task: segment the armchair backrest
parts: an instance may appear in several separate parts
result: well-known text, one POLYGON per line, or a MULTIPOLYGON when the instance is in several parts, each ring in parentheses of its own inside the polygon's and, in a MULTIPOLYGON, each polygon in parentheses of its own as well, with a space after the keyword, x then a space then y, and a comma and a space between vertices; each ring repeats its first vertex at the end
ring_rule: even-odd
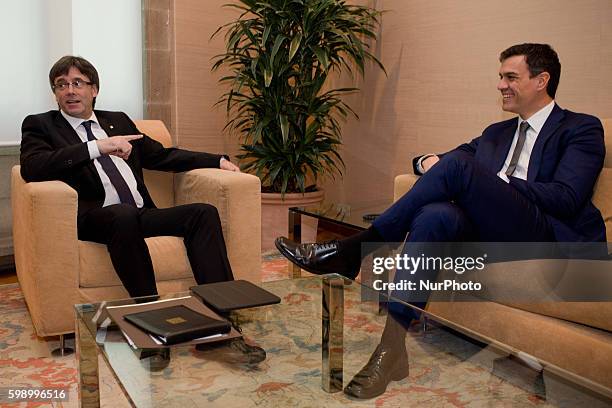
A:
POLYGON ((171 136, 164 123, 160 120, 135 120, 134 122, 139 130, 159 142, 165 147, 172 147, 172 141, 171 136))
POLYGON ((600 210, 606 226, 607 241, 612 242, 612 119, 604 119, 602 122, 604 129, 604 134, 606 150, 606 155, 603 169, 595 187, 593 198, 594 205, 600 210))
MULTIPOLYGON (((164 208, 174 206, 174 178, 172 173, 147 170, 144 170, 144 175, 145 183, 150 194, 157 207, 164 208)), ((170 134, 164 124, 161 120, 136 120, 135 123, 137 127, 141 132, 158 141, 165 147, 172 147, 172 142, 170 134)))
POLYGON ((604 168, 612 168, 612 118, 610 119, 603 119, 602 122, 604 130, 604 136, 606 151, 606 156, 604 164, 604 168))

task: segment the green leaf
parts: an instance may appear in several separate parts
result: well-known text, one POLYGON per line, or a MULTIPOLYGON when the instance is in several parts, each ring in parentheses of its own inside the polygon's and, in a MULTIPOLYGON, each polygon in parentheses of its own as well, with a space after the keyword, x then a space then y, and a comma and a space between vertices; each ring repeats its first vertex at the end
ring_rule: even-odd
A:
POLYGON ((282 135, 283 144, 286 144, 288 139, 289 129, 289 122, 287 116, 284 114, 279 114, 279 119, 282 135))
POLYGON ((327 69, 329 65, 329 60, 327 54, 325 50, 317 46, 312 46, 311 48, 314 53, 321 64, 324 70, 328 70, 327 69))
POLYGON ((272 27, 273 26, 268 25, 265 29, 262 38, 261 47, 264 48, 265 48, 266 43, 271 31, 272 27))
POLYGON ((299 48, 300 44, 302 40, 302 34, 301 32, 297 32, 293 38, 290 45, 289 58, 289 63, 293 58, 297 52, 299 48))
POLYGON ((264 71, 264 80, 265 86, 266 88, 270 86, 273 76, 273 72, 268 68, 267 67, 264 71))
POLYGON ((288 38, 282 35, 276 38, 272 51, 270 58, 270 67, 271 69, 274 65, 274 60, 282 44, 282 43, 288 38))

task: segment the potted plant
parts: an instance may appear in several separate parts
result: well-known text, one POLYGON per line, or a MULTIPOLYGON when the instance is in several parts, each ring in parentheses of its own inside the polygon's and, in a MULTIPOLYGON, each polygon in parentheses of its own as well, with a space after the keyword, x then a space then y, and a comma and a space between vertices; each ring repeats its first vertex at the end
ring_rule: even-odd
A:
POLYGON ((212 36, 225 31, 225 52, 215 58, 213 70, 223 67, 229 72, 219 80, 230 89, 220 97, 219 104, 225 104, 229 120, 224 129, 239 133, 241 142, 241 153, 238 157, 243 170, 254 173, 262 180, 262 193, 276 193, 287 201, 286 193, 308 193, 316 190, 316 183, 323 176, 341 175, 344 164, 338 150, 341 144, 340 122, 350 116, 359 117, 342 99, 343 94, 359 91, 355 87, 329 89, 328 77, 345 72, 351 74, 356 69, 362 76, 367 62, 371 61, 384 71, 383 65, 369 50, 379 23, 380 12, 364 6, 350 5, 341 0, 240 0, 227 6, 239 9, 241 13, 237 19, 219 28, 212 36))

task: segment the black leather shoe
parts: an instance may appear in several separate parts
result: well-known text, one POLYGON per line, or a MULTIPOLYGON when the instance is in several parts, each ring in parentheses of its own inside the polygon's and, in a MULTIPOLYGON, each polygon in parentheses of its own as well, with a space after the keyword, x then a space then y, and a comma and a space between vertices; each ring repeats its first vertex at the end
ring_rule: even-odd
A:
POLYGON ((299 244, 292 241, 285 237, 278 237, 275 241, 275 245, 282 255, 301 268, 307 271, 318 275, 336 273, 344 276, 350 279, 354 279, 358 275, 360 263, 359 260, 352 263, 339 254, 339 241, 335 240, 322 243, 309 243, 299 244))
POLYGON ((367 363, 355 376, 344 389, 344 393, 352 397, 360 399, 368 399, 376 397, 384 393, 388 385, 392 381, 399 381, 407 377, 409 373, 409 368, 407 354, 405 349, 397 351, 386 348, 381 344, 379 344, 367 363))

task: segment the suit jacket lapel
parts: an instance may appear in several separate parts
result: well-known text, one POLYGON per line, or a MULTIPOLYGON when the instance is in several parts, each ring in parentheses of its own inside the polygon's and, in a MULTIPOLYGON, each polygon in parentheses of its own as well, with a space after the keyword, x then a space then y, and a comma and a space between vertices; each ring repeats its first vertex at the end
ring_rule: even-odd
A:
POLYGON ((100 125, 109 137, 117 135, 117 131, 115 128, 115 126, 111 121, 98 111, 96 111, 96 117, 100 125))
MULTIPOLYGON (((58 131, 63 138, 70 144, 79 144, 83 142, 74 129, 61 113, 62 112, 58 111, 54 121, 58 131)), ((101 180, 100 179, 93 163, 91 160, 87 165, 87 167, 91 173, 93 178, 99 184, 99 188, 103 189, 101 180)))
POLYGON ((527 181, 534 181, 538 173, 541 163, 543 151, 547 141, 555 132, 560 126, 565 115, 564 111, 556 104, 555 104, 551 113, 545 122, 537 138, 531 154, 528 169, 528 174, 527 181))
POLYGON ((499 172, 503 165, 508 155, 518 124, 516 120, 512 120, 506 129, 499 133, 497 142, 495 152, 491 158, 491 168, 495 173, 499 172))
POLYGON ((70 144, 74 144, 83 143, 76 132, 68 122, 58 110, 54 122, 59 132, 66 141, 70 144))

